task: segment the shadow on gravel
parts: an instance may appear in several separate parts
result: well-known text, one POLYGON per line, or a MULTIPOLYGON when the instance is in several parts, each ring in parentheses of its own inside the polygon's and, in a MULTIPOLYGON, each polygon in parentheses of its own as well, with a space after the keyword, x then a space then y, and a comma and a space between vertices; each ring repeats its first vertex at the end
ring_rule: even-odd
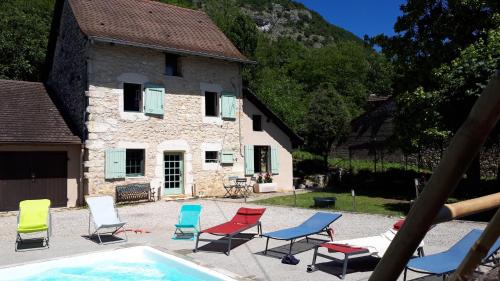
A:
MULTIPOLYGON (((116 243, 125 242, 125 239, 118 237, 114 235, 108 234, 101 234, 100 236, 103 244, 107 244, 116 243)), ((100 242, 97 236, 97 235, 90 236, 88 235, 83 235, 80 237, 82 237, 97 244, 100 244, 100 242)))
MULTIPOLYGON (((269 242, 270 246, 273 242, 283 244, 283 245, 276 247, 272 248, 268 248, 267 253, 268 254, 264 254, 264 249, 261 251, 254 254, 280 259, 285 255, 289 253, 290 246, 290 242, 286 241, 270 239, 269 242)), ((293 243, 292 251, 292 255, 294 255, 314 249, 318 245, 324 243, 329 241, 325 240, 313 238, 309 238, 307 243, 305 238, 293 243)), ((266 237, 262 239, 267 239, 266 237)))
MULTIPOLYGON (((227 251, 228 239, 224 237, 217 240, 216 241, 218 242, 210 242, 207 244, 198 247, 198 251, 202 251, 219 252, 223 254, 227 251)), ((247 242, 251 240, 255 237, 255 234, 249 233, 240 233, 240 234, 233 236, 232 240, 231 241, 231 250, 232 250, 247 242)))
MULTIPOLYGON (((374 270, 376 266, 380 259, 370 256, 363 256, 356 258, 350 258, 348 262, 347 275, 351 273, 360 272, 370 272, 374 270)), ((319 270, 329 274, 334 275, 340 278, 342 274, 343 263, 334 261, 323 262, 319 262, 317 261, 316 266, 316 270, 319 270)), ((312 264, 309 260, 307 264, 312 264)), ((321 257, 317 259, 321 261, 321 257)))

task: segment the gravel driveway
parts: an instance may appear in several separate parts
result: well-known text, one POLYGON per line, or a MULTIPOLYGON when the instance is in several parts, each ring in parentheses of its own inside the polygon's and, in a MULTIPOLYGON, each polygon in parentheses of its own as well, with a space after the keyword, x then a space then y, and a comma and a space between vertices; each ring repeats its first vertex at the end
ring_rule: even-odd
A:
MULTIPOLYGON (((244 277, 257 280, 281 281, 292 280, 301 281, 340 280, 337 276, 341 270, 341 264, 318 258, 318 263, 323 264, 322 269, 313 273, 306 273, 306 266, 312 262, 312 246, 304 242, 300 242, 295 246, 296 256, 301 261, 297 266, 281 264, 278 254, 262 255, 265 245, 265 238, 256 238, 236 246, 228 257, 210 245, 204 247, 197 253, 192 252, 194 241, 171 240, 180 207, 184 203, 200 203, 203 207, 201 222, 203 228, 227 221, 232 217, 237 209, 245 204, 212 200, 196 200, 191 201, 163 201, 123 206, 118 209, 123 220, 128 221, 128 228, 139 228, 149 230, 149 234, 128 233, 129 245, 137 244, 161 247, 208 265, 232 272, 244 277)), ((121 244, 99 245, 81 236, 87 235, 88 219, 88 211, 84 209, 53 209, 53 232, 50 249, 24 252, 14 252, 16 221, 16 213, 5 213, 0 215, 0 224, 2 231, 0 235, 0 267, 22 263, 120 247, 121 244)), ((342 217, 332 224, 337 240, 376 235, 385 231, 398 219, 389 216, 350 213, 344 212, 342 217)), ((454 221, 441 224, 432 229, 425 238, 425 251, 428 255, 448 248, 473 228, 484 229, 485 223, 454 221)), ((263 231, 267 232, 296 225, 314 214, 314 210, 283 207, 268 206, 262 219, 263 231)), ((346 280, 367 280, 378 260, 371 258, 359 258, 350 262, 346 280)), ((287 242, 271 240, 269 247, 278 250, 286 249, 287 242)), ((408 279, 415 279, 422 275, 410 273, 408 279)), ((250 203, 244 205, 250 207, 261 207, 250 203)), ((425 280, 442 280, 438 278, 425 278, 425 280)), ((326 237, 316 236, 321 239, 326 237)), ((206 244, 200 241, 200 245, 206 244)))

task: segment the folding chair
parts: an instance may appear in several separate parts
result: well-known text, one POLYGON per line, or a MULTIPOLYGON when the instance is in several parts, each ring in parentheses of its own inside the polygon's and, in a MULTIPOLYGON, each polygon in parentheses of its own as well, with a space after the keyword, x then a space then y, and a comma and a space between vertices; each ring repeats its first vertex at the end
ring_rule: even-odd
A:
POLYGON ((129 241, 125 230, 125 239, 121 241, 115 241, 103 243, 101 237, 102 234, 110 234, 113 236, 121 229, 123 228, 126 222, 121 221, 119 217, 118 212, 114 205, 114 201, 112 196, 97 196, 93 197, 86 197, 85 199, 89 208, 89 237, 97 236, 100 244, 108 244, 120 242, 124 242, 129 241), (99 232, 99 230, 113 228, 114 230, 106 232, 99 232), (91 233, 91 218, 94 223, 94 232, 91 233))
POLYGON ((177 240, 194 240, 197 236, 200 231, 200 214, 202 209, 201 205, 195 204, 197 205, 183 205, 181 208, 178 221, 178 224, 175 225, 176 228, 173 235, 172 239, 177 240), (185 230, 192 230, 189 232, 185 230))

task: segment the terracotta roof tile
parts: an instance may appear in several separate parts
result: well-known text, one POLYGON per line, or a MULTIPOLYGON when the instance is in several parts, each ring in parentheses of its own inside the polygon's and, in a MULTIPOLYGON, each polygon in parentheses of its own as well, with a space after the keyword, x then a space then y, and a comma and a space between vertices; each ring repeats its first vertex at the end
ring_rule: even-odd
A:
POLYGON ((80 143, 79 137, 73 133, 47 92, 45 87, 42 83, 7 80, 0 80, 0 143, 80 143))
POLYGON ((244 62, 250 62, 232 43, 204 12, 184 8, 148 0, 68 0, 80 27, 87 36, 94 39, 134 45, 153 47, 184 53, 196 54, 244 62))

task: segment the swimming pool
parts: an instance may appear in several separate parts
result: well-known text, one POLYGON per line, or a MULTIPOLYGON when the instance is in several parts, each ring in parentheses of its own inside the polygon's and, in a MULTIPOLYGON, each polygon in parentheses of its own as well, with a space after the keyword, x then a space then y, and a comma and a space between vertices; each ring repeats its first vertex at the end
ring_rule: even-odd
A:
POLYGON ((236 280, 213 270, 146 246, 133 247, 94 253, 42 262, 28 264, 0 269, 0 280, 31 280, 35 281, 82 280, 156 280, 179 281, 236 281, 236 280))

